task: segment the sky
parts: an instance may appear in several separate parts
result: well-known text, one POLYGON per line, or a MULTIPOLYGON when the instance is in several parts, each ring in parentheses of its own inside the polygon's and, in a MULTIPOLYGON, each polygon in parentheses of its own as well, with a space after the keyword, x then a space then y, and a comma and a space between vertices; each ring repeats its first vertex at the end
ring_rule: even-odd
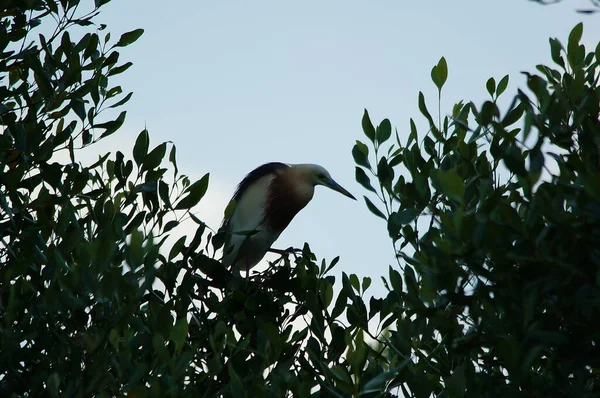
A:
POLYGON ((385 295, 379 276, 387 276, 388 265, 398 267, 384 221, 370 214, 361 198, 366 192, 354 179, 354 163, 350 152, 356 140, 366 140, 360 127, 363 110, 367 108, 375 124, 388 117, 405 142, 411 116, 423 127, 416 103, 419 91, 424 92, 431 110, 437 109, 437 92, 430 78, 431 67, 444 55, 450 73, 442 94, 442 116, 447 115, 459 99, 480 103, 489 98, 484 85, 489 77, 511 76, 506 98, 526 83, 521 71, 533 71, 536 64, 550 62, 548 39, 557 36, 565 45, 571 29, 580 21, 584 21, 584 42, 589 50, 600 41, 600 15, 580 15, 574 10, 590 5, 586 0, 568 0, 552 6, 541 6, 528 0, 382 1, 333 0, 327 1, 246 1, 238 0, 161 2, 154 0, 111 1, 95 21, 106 24, 113 37, 140 27, 146 32, 134 45, 121 50, 121 61, 135 64, 123 75, 112 81, 135 94, 125 108, 129 112, 123 129, 94 148, 99 152, 122 150, 129 157, 136 137, 145 126, 149 131, 152 146, 170 140, 177 146, 179 170, 194 180, 210 172, 209 192, 196 208, 197 215, 215 229, 219 227, 224 209, 240 180, 254 168, 266 162, 315 163, 327 168, 335 180, 360 199, 356 202, 323 187, 317 187, 313 200, 292 222, 276 243, 275 248, 300 247, 308 241, 318 258, 342 257, 333 274, 350 273, 373 278, 372 295, 385 295))

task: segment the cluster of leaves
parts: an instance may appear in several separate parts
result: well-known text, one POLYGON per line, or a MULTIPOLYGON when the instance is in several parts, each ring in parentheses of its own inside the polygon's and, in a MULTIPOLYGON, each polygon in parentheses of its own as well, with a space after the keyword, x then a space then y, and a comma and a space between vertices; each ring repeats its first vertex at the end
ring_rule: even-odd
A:
MULTIPOLYGON (((503 117, 496 101, 508 87, 508 77, 486 83, 492 99, 478 108, 473 103, 457 103, 450 117, 434 121, 421 94, 418 102, 429 131, 420 139, 413 121, 407 143, 390 144, 393 128, 387 119, 374 128, 366 111, 362 124, 370 146, 358 142, 353 151, 357 180, 380 199, 384 209, 366 197, 368 209, 385 220, 398 255, 399 269, 390 267, 385 298, 367 297, 371 279, 342 274, 339 288, 330 272, 338 260, 318 262, 307 244, 291 263, 286 255, 261 274, 241 277, 226 270, 215 256, 222 243, 191 211, 208 191, 208 175, 193 183, 178 171, 174 146, 165 142, 152 148, 147 130, 139 133, 130 159, 122 152, 100 156, 93 164, 83 165, 77 151, 117 131, 125 119, 124 111, 108 118, 132 97, 109 85, 109 78, 125 71, 132 63, 118 64, 119 48, 134 42, 143 31, 126 32, 115 44, 92 22, 104 0, 90 14, 78 15, 79 0, 35 1, 6 6, 0 25, 0 126, 0 396, 258 396, 389 397, 401 390, 403 396, 535 396, 539 394, 574 396, 597 393, 599 258, 600 143, 598 74, 600 47, 588 55, 581 44, 582 26, 573 29, 566 49, 551 39, 552 56, 559 69, 539 66, 540 75, 528 75, 529 95, 520 91, 503 117), (185 219, 197 228, 194 236, 176 235, 185 219), (54 20, 52 35, 32 33, 54 20), (70 161, 58 162, 60 151, 67 153, 70 161)), ((440 96, 448 73, 444 58, 431 72, 440 96)))
MULTIPOLYGON (((508 75, 498 82, 491 78, 486 85, 492 99, 478 107, 472 103, 456 103, 450 116, 436 122, 428 110, 423 95, 419 93, 419 108, 426 121, 429 132, 420 138, 412 119, 408 139, 404 144, 396 133, 396 144, 387 144, 392 135, 391 123, 386 118, 375 129, 366 110, 362 124, 377 163, 371 166, 369 147, 358 141, 353 150, 357 181, 381 200, 379 207, 365 197, 369 210, 386 221, 389 234, 394 242, 403 276, 395 269, 389 268, 388 296, 377 303, 381 317, 388 316, 383 326, 393 325, 386 341, 395 359, 399 347, 403 357, 411 358, 412 366, 401 373, 390 374, 388 388, 405 384, 410 391, 405 396, 426 397, 431 396, 596 396, 600 391, 598 340, 600 336, 600 93, 600 44, 590 53, 580 42, 584 28, 580 23, 572 30, 565 49, 557 39, 549 40, 554 67, 538 65, 538 74, 527 74, 528 91, 519 91, 503 115, 497 101, 508 86, 508 75), (368 174, 376 178, 375 188, 368 174)), ((448 75, 446 61, 442 58, 432 71, 432 79, 440 93, 448 75)))
POLYGON ((140 132, 129 160, 124 153, 106 154, 91 164, 82 164, 78 151, 118 131, 125 118, 125 112, 115 113, 132 97, 109 85, 110 78, 128 69, 132 63, 119 64, 119 48, 132 43, 142 35, 141 29, 124 34, 113 45, 104 26, 92 23, 104 2, 97 2, 95 10, 80 16, 78 0, 17 2, 6 8, 1 20, 0 105, 0 207, 0 395, 5 396, 239 396, 281 396, 291 393, 308 397, 315 389, 339 395, 357 395, 368 381, 383 371, 365 340, 367 310, 362 298, 371 281, 366 277, 360 285, 357 276, 343 277, 344 292, 334 301, 334 277, 326 275, 336 262, 318 264, 307 245, 292 270, 288 260, 253 279, 229 274, 214 257, 219 241, 206 236, 207 227, 189 211, 202 199, 208 187, 208 175, 193 183, 178 172, 174 146, 163 143, 151 149, 148 131, 140 132), (185 219, 191 219, 198 228, 192 238, 172 234, 185 219), (337 320, 351 301, 348 326, 337 320))
MULTIPOLYGON (((119 49, 132 43, 144 33, 140 29, 123 34, 113 45, 109 33, 101 34, 105 26, 95 27, 92 22, 103 2, 89 13, 79 13, 80 1, 52 1, 10 2, 3 9, 0 39, 0 126, 0 240, 0 396, 80 395, 117 395, 125 389, 134 391, 138 382, 145 379, 156 359, 152 347, 169 340, 180 350, 186 337, 187 323, 185 311, 178 311, 177 322, 168 322, 151 301, 152 286, 157 276, 156 264, 163 258, 159 251, 169 230, 175 227, 206 191, 209 176, 192 185, 186 177, 178 175, 173 146, 168 157, 174 170, 171 186, 165 178, 166 168, 160 168, 168 147, 166 142, 149 151, 149 134, 143 130, 136 143, 131 161, 118 151, 112 160, 108 153, 89 166, 76 162, 76 152, 116 132, 125 119, 125 112, 113 113, 131 98, 131 93, 124 95, 120 86, 109 86, 109 79, 131 67, 131 62, 119 63, 119 49), (68 154, 69 161, 60 163, 61 153, 68 154), (155 331, 159 327, 164 337, 161 341, 155 331)), ((174 378, 186 372, 174 364, 171 373, 174 378)), ((176 278, 166 270, 161 270, 165 282, 176 278)))
MULTIPOLYGON (((320 391, 322 396, 358 396, 364 389, 366 383, 384 371, 373 348, 366 343, 368 313, 362 298, 371 283, 370 278, 363 278, 362 285, 356 276, 342 276, 343 292, 334 300, 334 277, 326 274, 337 264, 337 257, 329 264, 323 261, 318 265, 307 244, 297 258, 293 269, 286 257, 258 277, 249 278, 229 274, 220 263, 205 256, 197 256, 195 269, 201 272, 198 280, 200 305, 192 311, 199 327, 194 323, 190 325, 190 341, 197 345, 199 352, 199 370, 192 382, 209 396, 311 396, 311 392, 320 391), (348 307, 348 325, 340 321, 340 316, 348 307)), ((379 389, 375 389, 369 396, 379 396, 379 389)))

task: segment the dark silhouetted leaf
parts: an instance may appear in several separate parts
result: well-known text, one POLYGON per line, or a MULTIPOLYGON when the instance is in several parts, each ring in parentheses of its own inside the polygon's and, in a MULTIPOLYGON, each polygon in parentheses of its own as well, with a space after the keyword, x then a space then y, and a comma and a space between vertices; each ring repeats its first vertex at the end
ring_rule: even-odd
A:
POLYGON ((135 29, 135 30, 128 32, 127 32, 123 34, 115 45, 115 47, 124 47, 129 45, 133 43, 139 39, 142 35, 144 33, 144 29, 135 29))
POLYGON ((386 218, 384 214, 372 203, 370 199, 365 196, 363 196, 366 203, 368 209, 375 215, 385 220, 386 220, 386 218))
POLYGON ((431 76, 432 80, 438 89, 441 90, 447 79, 448 73, 448 69, 446 61, 444 57, 441 57, 437 65, 432 68, 431 72, 431 76))
POLYGON ((448 171, 436 170, 432 175, 432 182, 434 187, 449 198, 460 203, 464 201, 465 187, 464 182, 460 176, 454 171, 448 171))
POLYGON ((149 146, 149 137, 148 132, 145 128, 138 136, 135 143, 133 150, 133 156, 136 163, 139 167, 143 163, 146 156, 148 152, 149 146))
POLYGON ((390 138, 392 131, 391 124, 389 120, 390 119, 384 119, 377 128, 376 133, 376 140, 378 144, 381 144, 385 142, 390 138))
POLYGON ((176 204, 175 208, 176 210, 185 209, 190 209, 197 204, 198 204, 205 194, 207 190, 209 181, 209 175, 207 172, 201 179, 197 181, 193 184, 189 186, 186 190, 187 195, 176 204))
POLYGON ((371 121, 367 110, 365 108, 364 113, 362 119, 362 126, 364 134, 368 137, 371 142, 375 142, 375 138, 376 132, 374 127, 371 121))
POLYGON ((355 177, 356 181, 360 183, 363 187, 372 192, 376 192, 371 183, 369 178, 363 169, 358 167, 355 167, 355 177))

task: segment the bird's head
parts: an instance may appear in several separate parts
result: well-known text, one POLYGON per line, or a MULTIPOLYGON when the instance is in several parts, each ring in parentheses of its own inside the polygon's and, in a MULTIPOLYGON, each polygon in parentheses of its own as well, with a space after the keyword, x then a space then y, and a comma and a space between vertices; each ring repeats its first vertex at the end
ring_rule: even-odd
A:
POLYGON ((304 181, 312 186, 321 185, 325 186, 342 194, 352 199, 356 200, 356 198, 334 180, 326 169, 319 165, 310 164, 293 165, 292 167, 297 169, 301 177, 304 181))

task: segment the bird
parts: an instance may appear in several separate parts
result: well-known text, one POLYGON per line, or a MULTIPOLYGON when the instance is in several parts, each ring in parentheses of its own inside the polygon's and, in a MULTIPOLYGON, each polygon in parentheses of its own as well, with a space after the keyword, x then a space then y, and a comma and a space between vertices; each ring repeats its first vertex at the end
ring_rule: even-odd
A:
POLYGON ((234 211, 224 219, 220 229, 225 233, 223 266, 248 271, 260 262, 272 245, 293 219, 313 198, 315 186, 320 185, 327 187, 355 200, 354 196, 335 181, 326 169, 317 164, 288 164, 277 162, 272 162, 261 165, 247 174, 237 187, 232 198, 235 203, 234 211))

